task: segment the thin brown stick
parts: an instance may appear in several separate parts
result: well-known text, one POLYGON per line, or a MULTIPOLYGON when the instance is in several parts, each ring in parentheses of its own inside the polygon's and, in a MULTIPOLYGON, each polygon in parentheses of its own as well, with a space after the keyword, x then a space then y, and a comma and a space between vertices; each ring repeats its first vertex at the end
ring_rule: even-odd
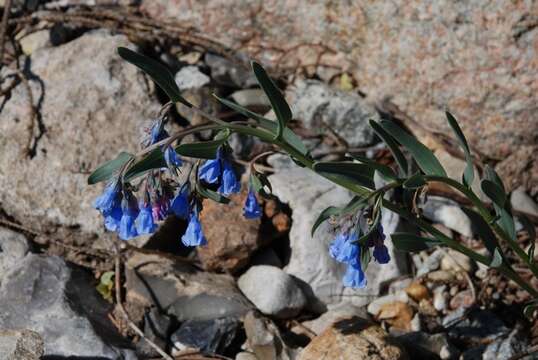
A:
POLYGON ((143 332, 129 317, 122 304, 121 297, 120 269, 121 265, 121 254, 117 244, 114 243, 115 255, 115 296, 117 305, 120 313, 123 317, 132 330, 144 340, 154 349, 166 360, 175 360, 170 356, 156 344, 145 336, 143 332))
POLYGON ((6 0, 0 29, 0 69, 3 65, 4 54, 5 48, 5 41, 7 33, 7 29, 10 12, 11 10, 12 0, 6 0))

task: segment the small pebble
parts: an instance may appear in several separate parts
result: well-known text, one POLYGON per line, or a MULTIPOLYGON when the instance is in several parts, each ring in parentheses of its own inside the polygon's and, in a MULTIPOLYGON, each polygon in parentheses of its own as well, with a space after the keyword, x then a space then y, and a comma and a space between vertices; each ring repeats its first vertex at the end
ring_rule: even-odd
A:
POLYGON ((429 292, 427 288, 425 286, 418 282, 412 282, 405 290, 406 292, 409 296, 410 297, 417 302, 421 302, 419 301, 423 299, 429 298, 429 292))
POLYGON ((448 249, 445 256, 442 258, 440 266, 442 270, 452 271, 459 272, 463 270, 469 273, 473 270, 473 264, 472 260, 468 257, 462 254, 451 249, 448 249))
POLYGON ((367 310, 372 316, 377 316, 381 310, 381 309, 385 304, 397 302, 408 303, 409 299, 407 294, 403 291, 394 294, 386 295, 378 298, 373 301, 368 305, 367 310))
POLYGON ((451 272, 443 270, 437 270, 439 271, 434 271, 429 273, 427 276, 428 279, 432 281, 439 282, 448 282, 454 279, 455 275, 451 272))
POLYGON ((447 306, 447 300, 446 285, 442 285, 434 289, 433 301, 433 305, 436 310, 441 311, 445 310, 447 306))

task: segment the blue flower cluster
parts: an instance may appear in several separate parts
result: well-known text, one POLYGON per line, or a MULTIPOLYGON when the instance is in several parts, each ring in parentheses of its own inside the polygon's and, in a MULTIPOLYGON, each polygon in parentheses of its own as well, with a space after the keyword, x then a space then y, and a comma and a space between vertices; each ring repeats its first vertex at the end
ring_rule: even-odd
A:
MULTIPOLYGON (((122 240, 128 240, 140 235, 154 233, 158 227, 157 223, 172 214, 188 221, 186 232, 181 237, 182 243, 186 246, 202 246, 207 244, 199 218, 201 203, 191 193, 188 179, 182 186, 176 185, 176 191, 170 182, 164 182, 161 175, 163 171, 169 171, 175 180, 180 168, 183 164, 179 156, 171 145, 165 145, 162 149, 167 168, 151 171, 147 178, 142 201, 138 201, 130 184, 123 184, 117 179, 110 183, 96 200, 93 206, 103 214, 106 230, 115 231, 122 240)), ((209 184, 218 185, 218 192, 225 196, 240 192, 241 185, 233 169, 232 163, 222 148, 218 149, 216 159, 208 160, 199 168, 198 178, 209 184)), ((169 138, 161 120, 156 120, 147 131, 147 136, 142 142, 142 147, 147 147, 169 138)), ((248 194, 244 207, 244 216, 249 219, 261 218, 261 209, 253 189, 248 194)))
POLYGON ((390 258, 387 247, 384 244, 385 237, 382 226, 379 222, 371 231, 366 242, 366 246, 361 246, 358 242, 358 236, 357 232, 338 233, 335 239, 331 244, 329 248, 330 255, 337 261, 346 264, 347 268, 343 280, 344 287, 359 288, 364 288, 367 284, 367 280, 363 268, 366 264, 361 264, 361 255, 363 251, 370 251, 370 247, 374 247, 373 256, 379 264, 385 264, 389 262, 390 258))

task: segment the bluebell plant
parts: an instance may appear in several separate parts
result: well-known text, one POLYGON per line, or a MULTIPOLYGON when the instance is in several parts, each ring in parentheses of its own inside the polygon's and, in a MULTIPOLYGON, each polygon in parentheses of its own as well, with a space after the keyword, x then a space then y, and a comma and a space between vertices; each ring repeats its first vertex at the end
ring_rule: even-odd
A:
MULTIPOLYGON (((260 64, 253 62, 252 69, 260 86, 267 96, 276 116, 276 121, 265 118, 229 100, 215 96, 217 100, 245 118, 239 121, 225 121, 189 103, 181 94, 170 71, 158 62, 125 48, 118 48, 119 56, 145 71, 170 98, 163 110, 178 102, 190 108, 192 112, 206 118, 210 124, 189 127, 171 135, 165 130, 166 114, 153 122, 146 132, 141 151, 136 154, 122 153, 96 170, 89 177, 90 184, 108 180, 109 184, 95 202, 95 206, 104 216, 106 228, 126 240, 138 235, 154 232, 159 222, 172 214, 188 221, 186 233, 178 237, 185 246, 202 246, 207 243, 199 217, 202 210, 202 199, 206 198, 222 203, 229 203, 229 195, 240 192, 241 182, 229 150, 228 139, 234 133, 257 137, 290 157, 297 164, 351 191, 356 196, 344 207, 330 207, 321 212, 314 224, 312 234, 327 220, 336 225, 335 237, 328 249, 329 255, 346 267, 342 284, 354 288, 367 287, 366 268, 371 261, 386 265, 391 260, 386 243, 389 236, 395 248, 406 251, 420 251, 435 246, 446 246, 464 254, 476 261, 496 269, 538 299, 538 292, 516 272, 499 245, 503 242, 515 253, 534 275, 538 278, 538 267, 534 260, 534 246, 527 253, 516 241, 515 224, 502 182, 493 169, 485 166, 480 183, 482 191, 491 201, 493 206, 484 203, 470 186, 477 175, 469 146, 454 116, 447 111, 447 119, 465 158, 466 166, 460 182, 448 177, 445 170, 431 151, 395 122, 386 119, 369 123, 376 135, 384 142, 394 158, 394 166, 380 164, 368 158, 347 154, 344 160, 332 162, 316 161, 300 139, 288 125, 293 115, 283 95, 260 64), (472 205, 464 209, 478 222, 477 234, 488 250, 487 254, 477 252, 443 233, 422 217, 415 201, 404 199, 414 199, 427 192, 429 182, 440 182, 456 190, 466 197, 472 205), (421 230, 422 234, 399 232, 385 235, 381 220, 381 208, 396 213, 421 230), (213 140, 193 143, 183 142, 187 135, 213 129, 215 136, 213 140), (138 203, 135 194, 137 190, 143 191, 143 199, 138 203), (384 184, 373 180, 375 174, 384 184), (134 186, 134 179, 144 179, 134 186)), ((255 158, 247 169, 250 179, 243 214, 248 219, 261 218, 262 210, 257 196, 270 197, 271 186, 265 174, 256 171, 255 158)), ((534 226, 525 226, 531 238, 535 239, 534 226)), ((538 304, 536 299, 526 308, 533 310, 538 304)), ((529 223, 520 217, 523 224, 529 223)))

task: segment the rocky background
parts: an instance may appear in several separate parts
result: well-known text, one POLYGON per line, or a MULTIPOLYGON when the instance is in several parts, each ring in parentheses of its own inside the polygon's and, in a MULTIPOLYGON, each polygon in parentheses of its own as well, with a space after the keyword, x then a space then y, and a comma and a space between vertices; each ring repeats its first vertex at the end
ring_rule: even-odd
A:
MULTIPOLYGON (((177 359, 391 359, 531 359, 538 350, 538 320, 523 318, 522 309, 529 295, 495 272, 449 250, 440 249, 409 255, 390 249, 393 260, 387 265, 370 264, 367 289, 355 291, 341 287, 342 267, 328 256, 327 248, 334 235, 324 226, 311 238, 310 229, 319 212, 329 205, 342 205, 352 198, 346 191, 298 167, 281 155, 271 155, 264 164, 278 201, 265 201, 262 220, 246 220, 241 216, 244 193, 233 198, 230 207, 207 202, 201 215, 208 246, 194 250, 184 248, 178 240, 186 225, 177 219, 169 219, 154 236, 123 244, 104 230, 101 219, 91 205, 103 187, 86 185, 90 171, 122 150, 137 151, 142 124, 155 117, 166 99, 150 80, 115 54, 118 45, 133 48, 168 64, 187 99, 227 120, 239 116, 211 101, 210 93, 217 93, 263 114, 270 109, 248 68, 249 58, 263 62, 285 91, 294 113, 294 128, 318 159, 337 159, 349 151, 391 164, 390 154, 367 126, 368 119, 393 118, 433 149, 450 176, 458 179, 465 165, 445 124, 443 112, 447 108, 456 115, 473 148, 477 170, 492 164, 504 179, 515 215, 525 214, 538 225, 538 117, 538 3, 531 1, 310 1, 64 0, 58 1, 0 0, 0 67, 0 359, 162 359, 146 339, 177 359)), ((476 250, 483 250, 459 195, 441 187, 432 187, 422 213, 438 228, 476 250)), ((267 148, 256 140, 235 136, 231 143, 240 166, 267 148)), ((179 106, 174 113, 176 128, 205 121, 179 106)), ((388 233, 405 225, 395 214, 383 213, 383 225, 388 233)), ((536 242, 521 231, 517 239, 525 248, 536 242)), ((530 279, 523 266, 515 266, 530 279)))

